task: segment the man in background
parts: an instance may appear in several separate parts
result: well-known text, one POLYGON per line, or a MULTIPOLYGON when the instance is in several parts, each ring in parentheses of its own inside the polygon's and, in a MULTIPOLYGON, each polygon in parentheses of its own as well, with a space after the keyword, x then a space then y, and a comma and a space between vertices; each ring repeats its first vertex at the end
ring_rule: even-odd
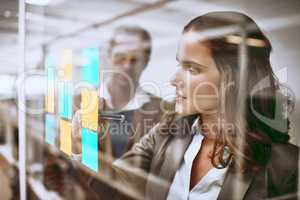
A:
MULTIPOLYGON (((125 116, 125 122, 121 123, 114 121, 110 121, 110 127, 108 138, 111 150, 114 158, 121 157, 123 153, 130 149, 135 142, 136 142, 154 126, 160 119, 164 110, 168 110, 171 105, 160 98, 144 90, 140 84, 140 78, 143 72, 146 68, 151 56, 151 36, 145 29, 135 26, 122 26, 115 29, 114 33, 109 43, 108 54, 109 69, 104 72, 104 79, 99 89, 100 104, 101 112, 105 111, 116 114, 121 114, 125 116)), ((73 121, 73 136, 78 139, 73 153, 77 154, 81 152, 80 117, 77 112, 73 121)))
MULTIPOLYGON (((140 84, 140 78, 150 59, 152 45, 151 44, 151 38, 148 32, 141 27, 131 26, 123 26, 116 28, 110 41, 109 42, 107 54, 109 68, 103 72, 103 79, 99 89, 99 113, 107 112, 113 114, 125 115, 125 122, 121 123, 118 121, 108 121, 109 126, 104 136, 101 128, 99 128, 98 133, 100 140, 99 151, 100 167, 99 172, 113 179, 113 174, 111 168, 111 164, 114 159, 120 157, 131 148, 133 144, 139 140, 144 135, 159 121, 165 110, 169 110, 171 106, 160 98, 143 90, 140 84)), ((115 199, 117 193, 115 189, 83 172, 73 168, 71 164, 71 170, 64 170, 69 172, 74 179, 81 187, 88 199, 115 199)), ((81 119, 80 110, 78 110, 73 117, 72 138, 73 158, 80 159, 81 151, 81 119)), ((75 105, 79 106, 80 98, 76 97, 75 105)), ((53 179, 53 173, 49 173, 48 178, 53 179)), ((48 182, 54 183, 58 181, 49 180, 48 182)), ((58 180, 62 178, 55 176, 58 180)), ((61 175, 67 176, 65 173, 61 175)))

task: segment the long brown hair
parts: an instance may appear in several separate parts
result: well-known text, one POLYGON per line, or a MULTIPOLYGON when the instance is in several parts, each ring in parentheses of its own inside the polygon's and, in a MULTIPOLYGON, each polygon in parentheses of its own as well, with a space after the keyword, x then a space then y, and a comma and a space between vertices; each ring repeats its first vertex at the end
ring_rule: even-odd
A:
MULTIPOLYGON (((289 120, 282 115, 283 103, 283 97, 280 92, 280 85, 272 70, 270 62, 271 44, 255 22, 249 17, 243 14, 235 12, 211 12, 191 20, 184 28, 183 33, 206 33, 205 42, 211 50, 212 55, 219 71, 221 75, 221 83, 228 86, 230 83, 234 83, 230 87, 226 87, 221 93, 220 102, 220 110, 219 114, 220 118, 225 119, 225 123, 233 123, 234 130, 219 130, 217 139, 215 141, 214 149, 212 154, 211 161, 214 166, 220 168, 215 161, 216 157, 222 168, 227 166, 230 158, 241 158, 243 165, 236 163, 236 167, 243 170, 250 168, 254 169, 266 165, 270 156, 272 143, 286 143, 289 139, 288 131, 289 127, 289 120), (248 74, 245 95, 245 115, 241 118, 236 117, 238 101, 239 78, 239 45, 241 42, 241 26, 246 30, 246 38, 248 62, 247 65, 248 74), (230 157, 225 160, 223 156, 226 147, 229 147, 230 157), (239 146, 238 141, 243 138, 244 144, 242 150, 239 146), (221 32, 219 36, 208 34, 213 33, 221 32), (240 134, 244 134, 242 138, 240 134)), ((163 119, 162 124, 171 124, 177 114, 173 112, 163 119)))

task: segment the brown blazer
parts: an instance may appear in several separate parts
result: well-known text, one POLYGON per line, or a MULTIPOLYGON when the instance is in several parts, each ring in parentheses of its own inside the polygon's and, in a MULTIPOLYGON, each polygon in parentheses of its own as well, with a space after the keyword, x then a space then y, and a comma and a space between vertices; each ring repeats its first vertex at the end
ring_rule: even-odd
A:
MULTIPOLYGON (((196 116, 188 116, 177 121, 178 126, 178 130, 171 134, 164 134, 158 133, 157 126, 155 127, 137 143, 133 147, 133 148, 122 157, 114 162, 114 167, 117 172, 119 180, 135 189, 139 194, 143 195, 147 199, 161 200, 166 199, 171 184, 177 170, 182 162, 183 156, 192 139, 190 128, 196 116)), ((289 197, 280 199, 296 199, 295 194, 297 190, 298 174, 298 147, 288 143, 282 144, 274 143, 272 146, 272 152, 271 157, 267 165, 262 169, 256 172, 248 171, 240 176, 230 165, 226 174, 223 185, 219 194, 218 200, 237 200, 241 199, 250 200, 256 200, 285 195, 289 197), (237 196, 233 196, 233 190, 238 190, 237 196), (233 184, 238 182, 239 189, 233 184)))

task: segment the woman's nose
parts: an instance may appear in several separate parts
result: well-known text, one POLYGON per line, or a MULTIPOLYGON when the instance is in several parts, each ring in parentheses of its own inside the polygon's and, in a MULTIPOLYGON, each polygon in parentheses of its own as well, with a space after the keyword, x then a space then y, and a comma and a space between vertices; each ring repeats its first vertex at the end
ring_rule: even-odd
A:
POLYGON ((179 70, 175 72, 172 76, 170 80, 170 84, 175 87, 178 87, 180 82, 183 82, 178 78, 180 78, 179 71, 179 70))

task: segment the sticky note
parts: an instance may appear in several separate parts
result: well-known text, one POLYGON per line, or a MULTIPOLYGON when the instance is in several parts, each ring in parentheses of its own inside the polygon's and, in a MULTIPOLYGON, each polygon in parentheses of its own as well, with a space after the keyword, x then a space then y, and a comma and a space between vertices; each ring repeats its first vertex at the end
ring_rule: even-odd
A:
POLYGON ((61 79, 67 81, 71 81, 72 79, 72 50, 68 49, 66 50, 64 50, 62 56, 62 62, 61 66, 62 72, 61 70, 60 77, 61 79))
POLYGON ((82 127, 87 128, 92 130, 97 131, 98 125, 98 99, 97 92, 92 90, 83 90, 81 93, 81 112, 82 114, 81 119, 82 127))
POLYGON ((48 94, 46 94, 45 103, 46 108, 46 112, 50 113, 54 113, 54 97, 55 99, 54 95, 54 91, 50 91, 52 92, 48 92, 48 94))
POLYGON ((55 99, 54 101, 55 96, 54 91, 55 93, 55 69, 53 67, 49 67, 46 69, 47 73, 47 89, 45 97, 46 97, 45 99, 46 111, 50 113, 54 113, 54 105, 55 99))
POLYGON ((46 114, 45 119, 45 139, 48 144, 55 145, 56 133, 57 132, 56 129, 56 120, 54 115, 46 114))
POLYGON ((91 47, 83 50, 83 54, 82 52, 84 62, 83 67, 83 75, 82 80, 96 87, 100 86, 99 85, 99 66, 100 60, 99 51, 97 47, 91 47))
POLYGON ((59 85, 59 116, 63 118, 71 120, 72 118, 72 83, 70 82, 60 82, 59 85))
POLYGON ((50 81, 54 81, 55 79, 55 68, 53 67, 48 67, 47 70, 47 80, 50 81))
POLYGON ((72 141, 71 134, 72 132, 71 123, 67 121, 61 119, 60 122, 60 149, 64 152, 69 155, 71 155, 72 150, 71 141, 72 141))
POLYGON ((96 132, 83 128, 82 129, 82 162, 84 165, 97 172, 98 170, 98 136, 96 132))
POLYGON ((46 70, 48 68, 55 68, 55 64, 53 56, 49 55, 46 55, 45 62, 45 66, 46 70))

